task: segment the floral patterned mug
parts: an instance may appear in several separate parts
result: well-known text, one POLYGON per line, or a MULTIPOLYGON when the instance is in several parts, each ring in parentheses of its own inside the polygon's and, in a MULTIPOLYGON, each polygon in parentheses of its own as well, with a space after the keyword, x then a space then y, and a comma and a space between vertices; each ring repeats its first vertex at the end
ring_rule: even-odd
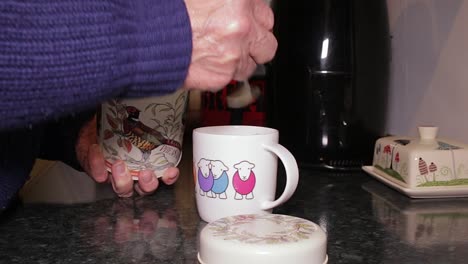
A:
POLYGON ((184 132, 184 121, 186 108, 188 100, 188 90, 179 90, 171 94, 162 96, 136 99, 113 99, 102 104, 98 119, 98 139, 105 158, 109 172, 112 164, 117 160, 125 161, 134 180, 138 180, 138 171, 147 169, 154 170, 157 177, 161 177, 167 168, 177 166, 182 156, 182 144, 184 132))

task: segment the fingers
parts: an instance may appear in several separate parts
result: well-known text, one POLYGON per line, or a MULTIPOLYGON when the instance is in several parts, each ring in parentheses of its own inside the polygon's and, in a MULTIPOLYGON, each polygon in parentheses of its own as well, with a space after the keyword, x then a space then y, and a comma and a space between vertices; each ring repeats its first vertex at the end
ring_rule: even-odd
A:
POLYGON ((250 44, 250 54, 256 62, 256 63, 261 64, 265 63, 269 61, 274 57, 278 44, 276 39, 272 32, 274 24, 274 15, 272 9, 262 0, 256 0, 256 4, 253 11, 256 24, 254 28, 254 35, 253 40, 250 44))
POLYGON ((262 0, 243 0, 229 1, 209 0, 203 1, 185 0, 192 25, 193 44, 192 59, 184 85, 184 88, 216 91, 224 87, 232 80, 244 80, 251 76, 258 64, 266 63, 273 58, 278 44, 271 31, 274 23, 273 10, 262 0))
MULTIPOLYGON (((140 171, 138 177, 139 178, 138 182, 134 184, 133 180, 129 171, 127 167, 123 161, 119 160, 114 163, 111 170, 112 174, 110 177, 113 188, 116 194, 120 197, 132 197, 134 189, 138 194, 143 196, 152 194, 159 187, 159 182, 153 171, 149 170, 140 171)), ((162 178, 162 180, 165 184, 170 185, 174 184, 177 180, 179 176, 179 168, 171 167, 166 170, 162 178)))
POLYGON ((257 64, 261 64, 265 63, 273 59, 277 49, 278 43, 274 35, 270 32, 263 29, 261 32, 257 33, 257 39, 251 43, 250 47, 250 54, 257 64))
POLYGON ((253 11, 254 16, 258 23, 267 30, 271 31, 274 25, 274 15, 272 10, 264 0, 256 0, 254 4, 255 4, 253 11))
MULTIPOLYGON (((135 184, 129 171, 124 161, 120 160, 115 162, 111 168, 111 173, 108 172, 103 154, 99 145, 97 144, 96 133, 96 120, 94 119, 84 126, 80 132, 80 136, 76 145, 76 153, 81 165, 85 170, 96 182, 101 183, 108 181, 110 181, 115 193, 120 197, 132 197, 134 188, 141 195, 147 195, 152 193, 158 188, 159 182, 155 176, 153 171, 141 171, 139 175, 139 180, 137 184, 135 184)), ((180 171, 176 168, 169 168, 163 177, 163 182, 169 185, 174 183, 177 179, 180 171)))
POLYGON ((153 171, 148 170, 144 170, 139 172, 139 178, 138 182, 134 187, 138 194, 143 195, 147 195, 151 194, 158 188, 159 184, 159 182, 153 171))
MULTIPOLYGON (((159 182, 157 178, 153 172, 148 170, 144 171, 140 171, 138 184, 135 185, 135 190, 141 195, 148 195, 153 193, 159 187, 159 182)), ((174 184, 177 180, 179 176, 179 168, 172 167, 167 169, 161 179, 165 184, 170 185, 174 184)))
POLYGON ((178 168, 174 167, 171 167, 166 170, 162 178, 162 180, 165 184, 170 185, 174 184, 177 180, 179 176, 180 172, 178 168))
POLYGON ((215 91, 219 90, 232 80, 235 70, 235 64, 227 67, 230 71, 220 72, 225 66, 221 67, 217 66, 211 66, 211 62, 208 60, 204 60, 203 67, 197 67, 196 62, 195 65, 190 66, 187 78, 184 84, 184 87, 189 88, 203 88, 204 90, 208 90, 215 91))
POLYGON ((120 160, 115 162, 112 166, 111 170, 112 174, 110 178, 111 178, 111 182, 114 190, 116 194, 120 197, 131 197, 133 194, 133 180, 129 171, 127 167, 123 161, 120 160))

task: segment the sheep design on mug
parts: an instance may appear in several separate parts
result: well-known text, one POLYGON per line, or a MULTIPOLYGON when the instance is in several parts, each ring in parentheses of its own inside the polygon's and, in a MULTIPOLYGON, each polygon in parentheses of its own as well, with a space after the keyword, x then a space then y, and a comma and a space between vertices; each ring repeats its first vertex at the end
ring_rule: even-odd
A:
POLYGON ((244 199, 244 195, 247 200, 255 198, 253 192, 256 182, 256 178, 255 174, 252 170, 255 166, 254 164, 247 161, 243 161, 234 165, 234 167, 237 171, 233 174, 233 186, 236 192, 234 197, 236 200, 240 200, 244 199))
MULTIPOLYGON (((198 169, 197 174, 200 195, 210 198, 228 199, 226 192, 229 185, 229 177, 227 173, 230 169, 220 160, 213 160, 202 158, 197 164, 198 169)), ((252 169, 256 166, 254 164, 248 161, 241 161, 232 167, 236 170, 232 176, 232 181, 235 192, 234 199, 239 200, 245 199, 250 200, 254 198, 253 190, 254 190, 256 183, 256 176, 252 169)))
POLYGON ((198 168, 198 182, 200 190, 200 192, 199 192, 201 196, 206 196, 211 198, 213 197, 212 190, 211 192, 214 182, 214 177, 211 168, 211 161, 206 159, 201 158, 197 164, 198 168))
POLYGON ((227 174, 228 168, 222 161, 218 160, 212 160, 211 163, 211 168, 212 174, 214 178, 214 182, 211 190, 214 195, 213 199, 217 196, 221 199, 227 199, 226 191, 228 187, 229 183, 229 179, 227 174))

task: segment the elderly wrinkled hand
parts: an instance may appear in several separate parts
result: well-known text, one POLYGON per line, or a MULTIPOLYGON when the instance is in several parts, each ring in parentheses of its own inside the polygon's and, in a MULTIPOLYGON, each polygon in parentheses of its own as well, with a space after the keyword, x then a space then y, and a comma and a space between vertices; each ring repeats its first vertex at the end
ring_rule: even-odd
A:
POLYGON ((271 8, 262 0, 185 0, 191 23, 193 38, 192 60, 184 87, 189 88, 197 88, 215 90, 222 88, 232 80, 244 80, 252 74, 257 65, 270 61, 274 57, 277 47, 277 41, 272 32, 274 17, 271 8))
MULTIPOLYGON (((97 182, 101 183, 106 182, 110 182, 116 194, 121 197, 129 197, 133 195, 134 190, 141 195, 147 195, 152 193, 159 187, 159 182, 152 171, 148 170, 139 171, 138 179, 138 183, 134 183, 131 175, 126 165, 123 161, 116 161, 112 166, 111 173, 108 172, 105 163, 104 157, 97 142, 97 129, 96 116, 83 126, 80 131, 79 137, 76 144, 76 151, 77 157, 81 165, 87 174, 97 182)), ((173 167, 167 169, 162 177, 162 181, 166 184, 170 185, 177 181, 179 174, 178 168, 173 167)))

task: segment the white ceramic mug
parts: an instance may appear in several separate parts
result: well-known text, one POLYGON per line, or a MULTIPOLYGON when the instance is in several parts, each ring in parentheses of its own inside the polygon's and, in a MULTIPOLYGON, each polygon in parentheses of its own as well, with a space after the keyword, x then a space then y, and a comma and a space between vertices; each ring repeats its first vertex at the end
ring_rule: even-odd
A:
POLYGON ((138 180, 137 174, 141 170, 154 170, 157 177, 161 177, 167 168, 177 166, 182 156, 182 144, 184 132, 184 119, 189 93, 185 90, 179 90, 174 93, 162 96, 136 99, 117 99, 102 103, 98 118, 98 140, 104 155, 107 167, 109 171, 113 162, 118 159, 125 161, 134 180, 138 180))
POLYGON ((279 134, 277 130, 271 128, 251 126, 228 126, 197 127, 193 132, 193 169, 196 186, 196 201, 199 214, 204 221, 210 222, 223 217, 242 214, 271 213, 273 208, 287 201, 295 192, 298 182, 299 175, 296 160, 290 152, 278 143, 279 134), (281 160, 285 168, 287 179, 285 189, 276 201, 275 196, 277 177, 277 156, 281 160))

